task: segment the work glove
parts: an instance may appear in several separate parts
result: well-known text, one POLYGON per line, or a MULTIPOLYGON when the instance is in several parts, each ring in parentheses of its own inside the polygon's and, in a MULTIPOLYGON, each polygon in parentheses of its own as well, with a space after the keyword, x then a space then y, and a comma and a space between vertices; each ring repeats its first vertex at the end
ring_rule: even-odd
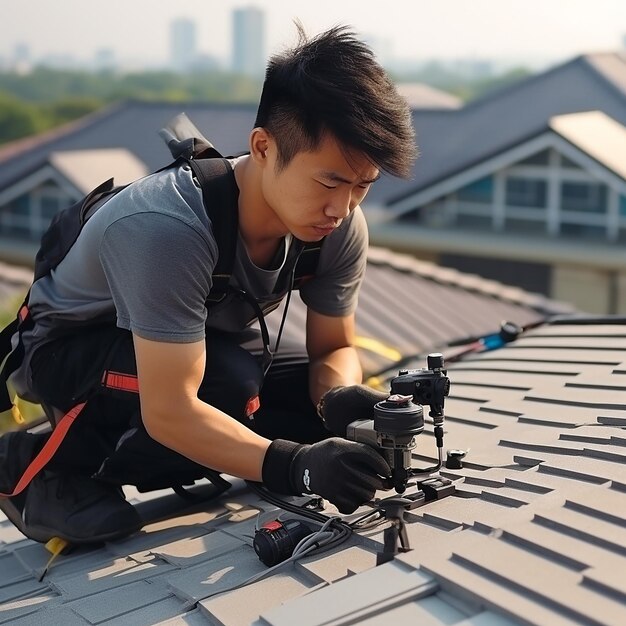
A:
POLYGON ((373 409, 375 404, 389 398, 389 393, 382 392, 365 385, 354 385, 350 386, 340 386, 332 388, 324 394, 317 406, 318 413, 328 430, 339 436, 345 436, 347 426, 355 420, 364 419, 373 419, 374 415, 373 409))
POLYGON ((353 513, 360 505, 371 500, 378 489, 387 488, 387 479, 391 474, 391 469, 383 457, 375 450, 366 444, 349 441, 339 438, 330 438, 311 445, 306 445, 278 439, 271 443, 265 455, 262 472, 262 480, 270 490, 280 493, 295 495, 314 493, 330 501, 343 514, 353 513))

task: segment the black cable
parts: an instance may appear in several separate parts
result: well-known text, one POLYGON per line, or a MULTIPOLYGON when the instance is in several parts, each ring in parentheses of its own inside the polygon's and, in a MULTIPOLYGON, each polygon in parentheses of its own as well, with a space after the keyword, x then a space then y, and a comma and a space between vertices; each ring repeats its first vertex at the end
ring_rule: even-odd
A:
MULTIPOLYGON (((260 483, 252 481, 246 481, 247 485, 264 500, 278 507, 295 514, 312 520, 323 525, 331 519, 326 515, 286 501, 269 491, 260 483)), ((349 538, 353 531, 350 525, 340 520, 332 519, 330 527, 338 533, 337 539, 324 546, 324 551, 345 541, 349 538)))
MULTIPOLYGON (((272 357, 277 354, 279 348, 284 326, 286 321, 287 313, 289 306, 293 289, 295 278, 295 271, 298 260, 302 251, 300 251, 292 269, 290 279, 289 287, 285 303, 283 314, 276 339, 274 349, 272 353, 272 357)), ((263 374, 266 375, 271 365, 271 361, 263 374)))

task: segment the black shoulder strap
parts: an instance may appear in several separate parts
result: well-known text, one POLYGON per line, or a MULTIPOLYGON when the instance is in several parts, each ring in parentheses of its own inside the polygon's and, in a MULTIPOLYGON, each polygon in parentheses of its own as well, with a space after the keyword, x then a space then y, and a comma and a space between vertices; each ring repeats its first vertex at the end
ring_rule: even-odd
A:
POLYGON ((191 159, 189 163, 201 187, 206 212, 211 222, 219 253, 217 262, 213 272, 213 285, 207 301, 215 303, 222 300, 227 293, 229 281, 233 271, 238 235, 238 188, 235 181, 233 168, 227 159, 219 158, 191 159))
POLYGON ((298 289, 315 275, 319 262, 320 254, 324 239, 317 242, 308 242, 303 244, 303 248, 298 258, 294 274, 294 283, 293 288, 298 289))

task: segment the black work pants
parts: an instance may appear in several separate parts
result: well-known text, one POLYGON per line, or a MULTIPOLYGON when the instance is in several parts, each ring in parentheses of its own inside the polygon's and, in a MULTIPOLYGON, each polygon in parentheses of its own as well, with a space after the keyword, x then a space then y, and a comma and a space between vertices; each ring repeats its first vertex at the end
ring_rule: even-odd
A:
MULTIPOLYGON (((136 376, 136 365, 132 333, 115 327, 106 326, 81 330, 45 345, 36 352, 32 360, 33 387, 41 402, 64 413, 81 401, 87 400, 86 406, 70 430, 50 464, 51 469, 84 473, 115 484, 134 484, 143 491, 190 483, 206 474, 206 469, 165 447, 149 437, 142 423, 138 393, 106 387, 102 384, 104 372, 136 376)), ((238 337, 222 333, 210 333, 207 337, 207 355, 205 373, 198 392, 199 399, 223 411, 268 439, 282 438, 303 443, 311 443, 328 437, 329 433, 323 426, 309 397, 308 386, 308 361, 302 351, 285 349, 274 360, 264 381, 259 357, 239 345, 238 337), (245 414, 249 400, 258 394, 261 406, 251 419, 245 414)), ((187 415, 178 414, 170 416, 175 422, 191 418, 187 415)))

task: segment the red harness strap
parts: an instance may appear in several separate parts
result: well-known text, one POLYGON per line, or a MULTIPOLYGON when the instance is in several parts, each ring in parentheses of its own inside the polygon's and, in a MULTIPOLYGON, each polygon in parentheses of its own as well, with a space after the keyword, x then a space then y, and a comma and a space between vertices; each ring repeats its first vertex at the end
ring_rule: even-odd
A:
MULTIPOLYGON (((29 484, 32 480, 50 461, 60 446, 72 425, 87 403, 83 402, 75 406, 59 420, 43 447, 26 469, 11 493, 0 493, 0 498, 9 498, 20 494, 29 484)), ((138 393, 138 381, 136 376, 114 372, 105 371, 102 380, 102 385, 108 388, 126 391, 133 393, 138 393)))
POLYGON ((0 493, 0 497, 12 497, 17 495, 23 491, 31 481, 45 466, 50 461, 62 442, 74 421, 83 409, 86 403, 82 403, 77 405, 73 408, 60 420, 41 450, 30 464, 19 480, 17 484, 11 493, 0 493))

